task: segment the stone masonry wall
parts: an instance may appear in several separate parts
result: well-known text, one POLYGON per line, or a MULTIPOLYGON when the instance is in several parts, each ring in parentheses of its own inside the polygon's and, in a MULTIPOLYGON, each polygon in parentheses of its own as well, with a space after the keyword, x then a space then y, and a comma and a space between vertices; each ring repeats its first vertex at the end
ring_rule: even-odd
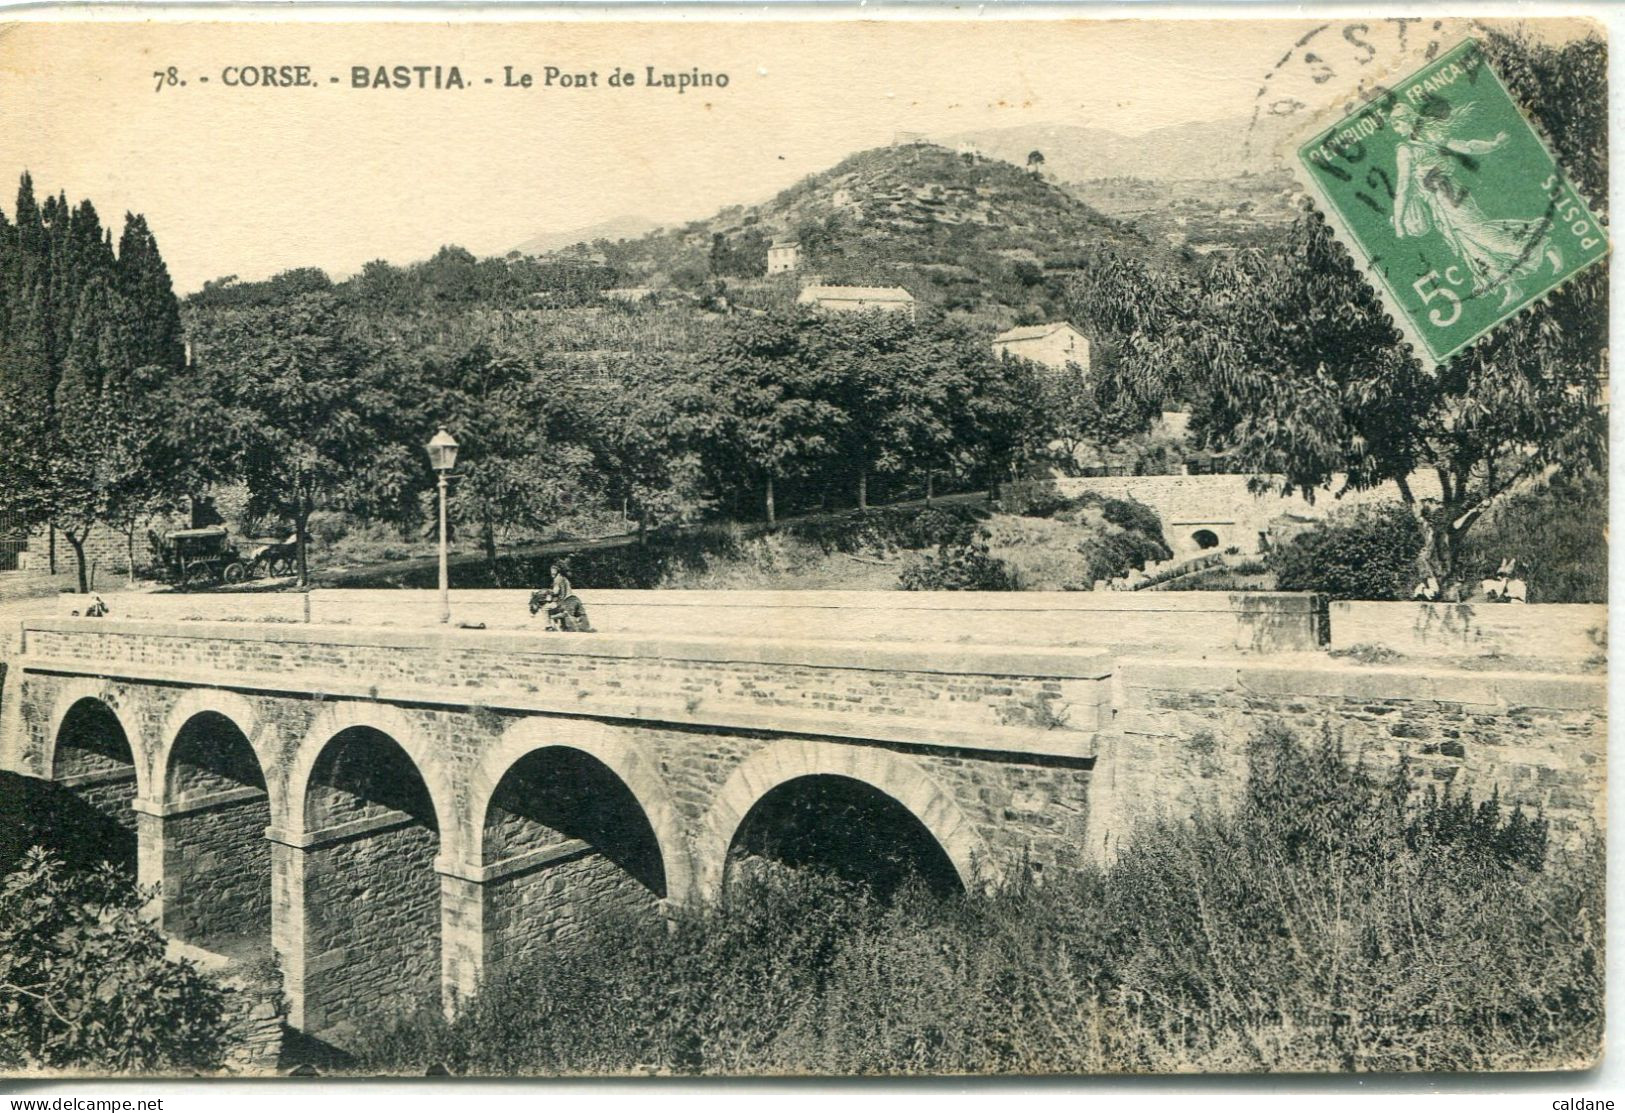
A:
MULTIPOLYGON (((1086 762, 1045 764, 1013 755, 991 755, 881 747, 917 763, 948 796, 980 834, 1000 873, 1012 877, 1025 861, 1042 870, 1075 868, 1084 858, 1091 772, 1086 762)), ((655 752, 676 808, 696 827, 716 800, 717 789, 743 761, 776 744, 774 737, 747 733, 716 734, 667 728, 644 727, 636 730, 637 739, 655 752)))
POLYGON ((1244 786, 1246 741, 1267 722, 1285 723, 1308 741, 1328 727, 1341 738, 1350 756, 1360 755, 1380 773, 1407 754, 1418 780, 1485 798, 1498 789, 1503 805, 1542 811, 1561 840, 1574 841, 1583 830, 1603 827, 1606 792, 1606 685, 1602 677, 1357 667, 1334 662, 1292 667, 1130 661, 1122 667, 1116 729, 1102 739, 1098 797, 1112 800, 1092 818, 1092 838, 1120 839, 1136 820, 1155 814, 1188 815, 1198 807, 1234 803, 1244 786))
POLYGON ((1091 858, 1087 842, 1092 770, 1077 766, 1049 766, 1012 760, 991 761, 954 754, 929 754, 919 759, 930 775, 949 793, 979 832, 1003 877, 1014 881, 1022 869, 1030 871, 1033 879, 1079 869, 1091 858))
MULTIPOLYGON (((249 630, 218 635, 219 626, 179 624, 171 632, 132 632, 133 622, 93 630, 30 629, 28 653, 53 660, 91 660, 104 667, 125 664, 218 673, 296 674, 302 686, 319 687, 324 681, 466 690, 477 703, 482 688, 548 697, 590 713, 596 699, 647 701, 651 712, 679 707, 693 711, 708 700, 768 709, 854 716, 952 718, 959 726, 1003 726, 1012 707, 1043 697, 1057 678, 1078 730, 1093 730, 1098 680, 1107 670, 1082 653, 1065 666, 1085 671, 1081 678, 1019 675, 1026 660, 1049 666, 1051 655, 1036 651, 1007 651, 1011 663, 956 673, 891 667, 883 649, 850 651, 851 666, 751 658, 751 652, 717 649, 717 658, 686 657, 651 646, 649 656, 635 654, 636 643, 627 646, 574 644, 569 652, 547 652, 546 635, 512 638, 447 635, 438 646, 394 645, 382 630, 303 629, 281 640, 249 630)), ((932 656, 922 652, 906 656, 923 664, 932 656)))
POLYGON ((588 849, 564 859, 485 884, 485 916, 487 977, 534 965, 552 943, 574 936, 593 923, 615 913, 642 913, 654 920, 657 898, 601 853, 588 849))
POLYGON ((237 953, 248 949, 268 953, 271 927, 271 851, 263 832, 270 823, 269 801, 262 797, 164 819, 165 858, 163 927, 166 932, 213 950, 237 953))
MULTIPOLYGON (((1335 493, 1343 488, 1343 476, 1334 476, 1328 486, 1318 491, 1312 503, 1301 495, 1253 494, 1248 488, 1254 477, 1246 475, 1215 474, 1201 475, 1066 478, 1057 481, 1057 487, 1070 497, 1089 491, 1106 497, 1133 498, 1154 508, 1162 520, 1165 537, 1178 557, 1199 551, 1191 534, 1204 527, 1218 534, 1220 549, 1233 545, 1245 552, 1257 552, 1259 532, 1268 532, 1276 518, 1289 514, 1299 520, 1320 519, 1341 508, 1401 499, 1396 485, 1388 483, 1368 491, 1352 492, 1339 499, 1335 493)), ((1439 496, 1438 478, 1425 470, 1411 475, 1409 484, 1416 499, 1439 496)), ((1278 482, 1279 477, 1261 477, 1278 482)))
POLYGON ((127 829, 134 830, 136 826, 136 817, 131 807, 137 792, 137 784, 133 770, 128 774, 108 779, 99 779, 76 786, 71 790, 89 805, 127 829))
POLYGON ((439 845, 432 830, 410 825, 309 851, 305 888, 307 972, 306 1030, 320 1032, 338 1023, 380 1020, 417 1007, 437 993, 440 981, 440 884, 432 865, 439 845))

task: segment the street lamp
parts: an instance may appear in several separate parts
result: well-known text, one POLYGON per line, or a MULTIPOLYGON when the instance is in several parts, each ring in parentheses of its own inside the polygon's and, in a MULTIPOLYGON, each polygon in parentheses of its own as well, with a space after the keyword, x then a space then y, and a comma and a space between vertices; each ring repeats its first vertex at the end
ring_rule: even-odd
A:
POLYGON ((447 549, 447 490, 448 474, 455 464, 459 443, 442 427, 426 446, 432 467, 437 472, 439 497, 439 585, 441 609, 440 618, 441 623, 448 623, 450 615, 447 549))

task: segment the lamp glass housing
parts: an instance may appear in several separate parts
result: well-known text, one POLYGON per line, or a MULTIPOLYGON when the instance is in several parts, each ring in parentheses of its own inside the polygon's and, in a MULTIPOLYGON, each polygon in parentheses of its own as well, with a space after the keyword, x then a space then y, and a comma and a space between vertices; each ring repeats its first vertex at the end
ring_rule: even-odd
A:
POLYGON ((442 428, 431 440, 426 447, 433 469, 442 472, 450 471, 454 467, 459 446, 457 441, 442 428))

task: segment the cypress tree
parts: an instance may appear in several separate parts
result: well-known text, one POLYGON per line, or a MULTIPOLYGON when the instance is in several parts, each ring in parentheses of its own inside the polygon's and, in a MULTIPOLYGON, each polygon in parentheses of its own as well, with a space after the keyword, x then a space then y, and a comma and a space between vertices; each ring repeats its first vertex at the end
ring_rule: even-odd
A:
POLYGON ((16 299, 15 265, 16 259, 15 228, 6 217, 4 211, 0 209, 0 338, 9 335, 12 306, 16 299))
POLYGON ((34 278, 18 291, 10 327, 5 338, 3 375, 0 380, 24 404, 38 407, 44 415, 49 413, 57 377, 51 363, 46 288, 42 278, 34 278))
POLYGON ((90 201, 72 207, 63 193, 36 204, 31 176, 24 173, 19 188, 15 223, 0 220, 0 426, 16 437, 12 450, 0 455, 0 510, 22 515, 30 524, 51 524, 63 535, 78 557, 80 591, 88 588, 83 544, 95 522, 112 523, 132 537, 137 524, 181 483, 178 470, 157 462, 153 395, 183 362, 178 306, 155 241, 140 216, 128 216, 118 253, 90 201))
POLYGON ((27 171, 22 174, 15 209, 15 217, 20 263, 30 258, 39 259, 46 254, 46 241, 40 210, 35 198, 31 176, 27 171))
POLYGON ((118 290, 130 307, 129 317, 134 330, 135 362, 137 366, 151 364, 177 370, 184 362, 184 344, 177 302, 169 274, 160 254, 157 243, 142 215, 127 213, 117 257, 118 290))

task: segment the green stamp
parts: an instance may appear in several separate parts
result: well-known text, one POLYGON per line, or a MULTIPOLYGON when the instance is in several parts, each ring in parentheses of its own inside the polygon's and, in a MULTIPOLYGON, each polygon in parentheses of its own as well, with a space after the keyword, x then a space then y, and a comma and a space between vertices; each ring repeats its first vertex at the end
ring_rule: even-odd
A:
POLYGON ((1607 235, 1474 42, 1469 38, 1300 146, 1296 171, 1318 200, 1339 237, 1370 273, 1395 322, 1424 362, 1440 364, 1608 253, 1607 235))

